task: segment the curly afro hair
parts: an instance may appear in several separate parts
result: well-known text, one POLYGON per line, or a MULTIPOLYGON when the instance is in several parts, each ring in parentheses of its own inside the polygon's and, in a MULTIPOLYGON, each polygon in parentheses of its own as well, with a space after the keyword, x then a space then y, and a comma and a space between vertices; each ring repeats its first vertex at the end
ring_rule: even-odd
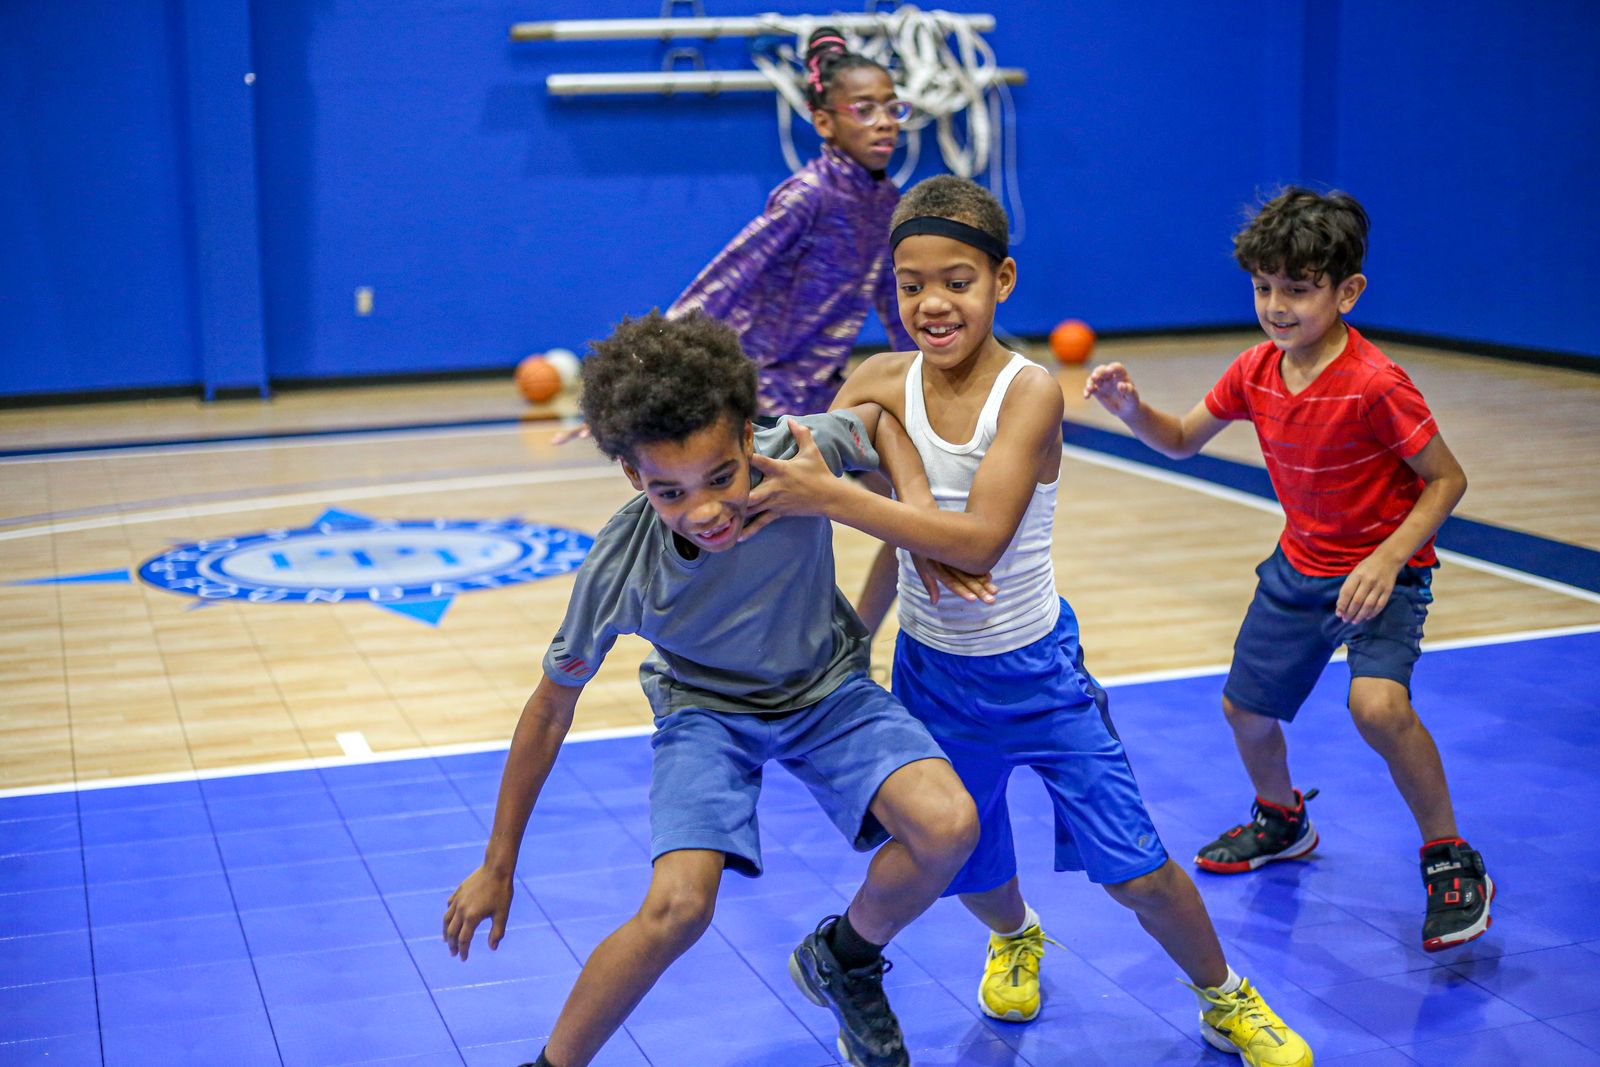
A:
POLYGON ((1004 246, 1009 245, 1009 221, 1004 209, 994 195, 976 182, 952 175, 938 175, 924 180, 909 189, 899 201, 892 215, 890 230, 909 219, 919 217, 940 217, 963 223, 988 233, 1004 246))
POLYGON ((1369 221, 1366 211, 1352 195, 1336 190, 1325 194, 1292 185, 1264 204, 1234 237, 1234 257, 1241 268, 1252 273, 1281 274, 1291 278, 1318 280, 1325 276, 1334 286, 1361 271, 1367 247, 1369 221))
POLYGON ((697 310, 672 321, 654 311, 642 318, 624 318, 609 337, 592 343, 583 364, 580 408, 596 444, 607 456, 635 462, 639 444, 682 440, 728 416, 740 429, 756 412, 756 372, 743 350, 735 331, 697 310))

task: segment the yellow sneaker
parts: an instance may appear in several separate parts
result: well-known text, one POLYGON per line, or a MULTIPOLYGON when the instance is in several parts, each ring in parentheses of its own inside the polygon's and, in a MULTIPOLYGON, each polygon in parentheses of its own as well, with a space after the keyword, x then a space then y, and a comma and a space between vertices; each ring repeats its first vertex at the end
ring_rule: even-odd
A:
POLYGON ((1208 1043, 1219 1050, 1237 1054, 1252 1067, 1312 1067, 1313 1055, 1307 1043, 1275 1014, 1248 981, 1244 979, 1238 991, 1223 994, 1219 989, 1189 986, 1211 1005, 1201 1013, 1201 1034, 1208 1043))
POLYGON ((1032 1021, 1039 1014, 1041 1003, 1039 980, 1039 969, 1045 942, 1060 945, 1045 935, 1037 922, 1011 938, 990 932, 987 960, 979 991, 979 1006, 985 1014, 998 1020, 1018 1022, 1032 1021))

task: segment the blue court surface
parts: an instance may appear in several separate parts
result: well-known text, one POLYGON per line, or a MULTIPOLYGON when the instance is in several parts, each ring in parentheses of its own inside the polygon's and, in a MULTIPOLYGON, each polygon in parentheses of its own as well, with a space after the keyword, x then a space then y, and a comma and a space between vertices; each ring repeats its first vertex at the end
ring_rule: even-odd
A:
MULTIPOLYGON (((587 952, 637 906, 646 885, 648 740, 641 736, 568 744, 528 829, 510 932, 497 953, 478 942, 467 964, 449 958, 439 936, 445 895, 482 857, 503 751, 0 799, 0 1065, 515 1065, 536 1055, 587 952)), ((1320 1065, 1600 1065, 1600 870, 1592 862, 1600 744, 1600 633, 1429 652, 1419 667, 1416 700, 1444 752, 1464 833, 1484 852, 1499 890, 1493 929, 1474 944, 1432 957, 1418 947, 1422 900, 1414 828, 1379 759, 1361 744, 1342 706, 1345 666, 1335 663, 1289 736, 1299 783, 1323 789, 1311 808, 1324 844, 1315 859, 1236 877, 1197 876, 1231 960, 1311 1042, 1320 1065)), ((991 1023, 974 1006, 985 935, 955 902, 943 901, 891 945, 890 991, 918 1065, 1230 1064, 1197 1038, 1194 999, 1132 917, 1079 875, 1048 872, 1051 834, 1042 788, 1023 773, 1012 784, 1025 891, 1058 941, 1044 959, 1045 1011, 1032 1025, 991 1023)), ((728 876, 713 929, 661 981, 597 1060, 604 1065, 820 1067, 835 1063, 831 1017, 795 991, 784 968, 789 950, 822 916, 842 909, 864 869, 793 779, 774 768, 760 808, 768 871, 759 881, 728 876)), ((1248 812, 1249 791, 1218 709, 1218 676, 1115 686, 1112 709, 1165 842, 1179 859, 1248 812)))

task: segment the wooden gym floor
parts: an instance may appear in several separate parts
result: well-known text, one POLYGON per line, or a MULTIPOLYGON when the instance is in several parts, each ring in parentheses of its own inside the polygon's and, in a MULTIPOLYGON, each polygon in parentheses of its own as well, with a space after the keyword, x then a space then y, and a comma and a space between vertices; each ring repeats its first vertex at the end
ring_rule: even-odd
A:
MULTIPOLYGON (((139 566, 175 546, 308 526, 329 510, 375 520, 521 520, 592 533, 632 494, 625 480, 583 442, 555 448, 549 441, 571 397, 542 412, 527 409, 508 381, 362 388, 287 394, 269 402, 168 400, 0 410, 0 794, 301 761, 503 743, 539 673, 540 656, 564 609, 570 575, 448 597, 436 619, 355 603, 267 603, 199 599, 146 583, 139 566)), ((1472 483, 1459 513, 1533 545, 1535 564, 1518 568, 1452 555, 1440 570, 1426 634, 1433 643, 1600 624, 1600 596, 1590 584, 1541 575, 1537 559, 1575 553, 1580 572, 1600 549, 1600 418, 1600 375, 1507 363, 1403 345, 1384 346, 1417 380, 1472 483)), ((1082 620, 1090 668, 1107 679, 1225 664, 1260 559, 1270 551, 1282 521, 1269 503, 1200 477, 1074 445, 1064 457, 1056 556, 1059 584, 1082 620)), ((1126 361, 1151 403, 1181 410, 1195 403, 1251 335, 1102 343, 1096 359, 1126 361)), ((644 645, 625 638, 579 706, 577 731, 641 727, 649 720, 634 674, 644 645)), ((1079 398, 1083 369, 1061 369, 1069 421, 1120 433, 1117 422, 1079 398)), ((841 585, 853 595, 875 545, 844 529, 837 536, 841 585)), ((1260 467, 1253 432, 1240 424, 1223 433, 1207 454, 1260 467)), ((888 662, 893 624, 880 637, 876 661, 888 662)))

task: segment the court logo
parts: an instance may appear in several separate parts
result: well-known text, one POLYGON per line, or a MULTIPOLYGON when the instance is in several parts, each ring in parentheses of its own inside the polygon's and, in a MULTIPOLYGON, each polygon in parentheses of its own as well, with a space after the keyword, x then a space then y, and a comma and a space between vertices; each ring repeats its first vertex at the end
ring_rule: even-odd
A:
POLYGON ((308 525, 180 544, 144 562, 136 573, 145 583, 205 602, 228 600, 255 603, 366 603, 436 624, 455 596, 530 582, 574 571, 592 546, 592 538, 577 531, 515 520, 389 520, 329 510, 308 525))

